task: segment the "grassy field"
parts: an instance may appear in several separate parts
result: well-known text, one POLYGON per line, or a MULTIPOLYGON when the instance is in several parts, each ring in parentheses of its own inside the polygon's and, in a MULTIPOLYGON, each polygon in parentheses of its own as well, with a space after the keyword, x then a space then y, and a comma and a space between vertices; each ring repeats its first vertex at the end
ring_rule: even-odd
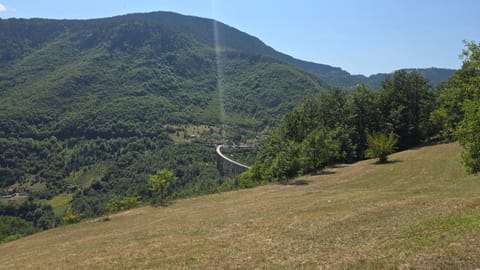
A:
POLYGON ((85 188, 91 185, 94 181, 98 181, 102 179, 108 171, 110 165, 108 162, 96 163, 98 164, 83 167, 78 171, 72 172, 67 179, 67 184, 74 185, 80 188, 85 188))
POLYGON ((303 177, 296 180, 297 185, 282 185, 274 184, 251 189, 180 200, 167 207, 143 207, 112 215, 110 221, 92 220, 47 231, 18 240, 0 245, 0 268, 5 269, 414 269, 480 269, 480 177, 466 175, 460 163, 461 148, 454 143, 405 151, 391 156, 392 163, 380 166, 369 160, 328 170, 322 175, 303 177))
POLYGON ((176 132, 168 133, 171 139, 176 142, 192 142, 192 140, 198 140, 206 143, 209 139, 213 142, 213 141, 217 141, 221 139, 220 134, 220 129, 217 127, 205 125, 193 125, 175 126, 171 125, 173 126, 169 126, 170 130, 176 130, 176 132))
POLYGON ((73 193, 63 193, 56 196, 49 200, 42 200, 41 202, 49 204, 53 208, 55 215, 60 216, 62 216, 67 208, 68 202, 69 204, 73 197, 73 193))

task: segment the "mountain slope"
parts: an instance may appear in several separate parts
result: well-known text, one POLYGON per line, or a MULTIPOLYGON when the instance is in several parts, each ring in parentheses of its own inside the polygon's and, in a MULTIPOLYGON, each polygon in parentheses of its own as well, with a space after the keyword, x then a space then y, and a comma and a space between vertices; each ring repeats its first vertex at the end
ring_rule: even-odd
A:
POLYGON ((461 148, 456 144, 446 144, 406 151, 391 156, 392 164, 376 165, 370 160, 329 170, 327 174, 297 179, 305 185, 270 185, 251 189, 180 200, 166 208, 145 207, 111 215, 111 221, 92 220, 47 231, 13 242, 0 245, 1 268, 48 269, 52 267, 82 269, 101 268, 129 269, 133 268, 152 269, 158 268, 175 269, 238 268, 242 269, 265 268, 302 268, 309 269, 323 266, 335 269, 393 269, 405 267, 420 269, 470 269, 480 265, 478 242, 480 238, 479 219, 480 213, 478 176, 466 176, 460 163, 461 148))
MULTIPOLYGON (((81 111, 95 112, 96 108, 101 107, 116 108, 115 104, 107 104, 116 99, 150 100, 159 111, 152 113, 172 116, 170 122, 206 122, 210 124, 219 124, 220 109, 216 78, 216 54, 212 47, 201 40, 195 39, 188 33, 178 31, 176 27, 154 20, 150 21, 132 20, 127 17, 84 21, 8 20, 0 23, 2 47, 0 51, 3 66, 0 70, 2 105, 3 112, 16 108, 22 110, 20 114, 32 117, 42 114, 35 111, 56 108, 62 115, 52 115, 56 123, 62 122, 63 112, 68 112, 73 103, 81 111), (43 31, 49 31, 48 35, 35 36, 43 31), (194 107, 191 111, 184 111, 190 104, 194 107), (20 99, 25 106, 17 107, 20 99)), ((306 93, 316 92, 325 86, 321 81, 308 74, 273 59, 242 51, 226 51, 221 56, 225 71, 222 78, 226 102, 238 102, 234 93, 240 89, 232 87, 251 82, 251 76, 257 76, 258 70, 266 71, 263 87, 255 89, 243 88, 242 91, 251 91, 257 98, 249 101, 251 105, 258 107, 261 112, 250 116, 241 106, 227 106, 236 110, 226 112, 249 118, 259 118, 257 122, 271 122, 271 115, 280 115, 291 109, 295 103, 301 101, 306 93), (269 71, 282 73, 281 80, 268 75, 269 71), (268 97, 277 97, 286 102, 271 102, 268 97), (296 84, 291 81, 301 82, 296 84)), ((47 126, 45 130, 56 130, 57 136, 64 132, 62 127, 47 126)), ((87 129, 77 125, 77 130, 87 129)), ((1 130, 10 130, 7 126, 1 130)))
POLYGON ((318 93, 328 86, 312 74, 268 56, 231 48, 217 48, 172 23, 163 23, 163 12, 153 18, 141 14, 94 20, 74 20, 16 19, 0 20, 0 194, 6 193, 10 186, 24 191, 36 199, 52 199, 55 195, 71 193, 72 201, 66 202, 84 217, 106 213, 109 199, 128 197, 148 201, 152 196, 147 187, 148 175, 161 168, 172 169, 180 179, 168 189, 168 196, 173 197, 215 192, 221 187, 228 190, 233 184, 221 178, 216 169, 214 149, 209 144, 220 143, 229 138, 240 140, 254 139, 257 133, 275 124, 282 115, 291 110, 309 94, 318 93), (196 145, 187 143, 198 139, 184 131, 193 130, 206 136, 196 145))
MULTIPOLYGON (((169 12, 155 12, 146 14, 133 14, 116 17, 118 19, 127 19, 133 21, 156 21, 166 25, 173 26, 203 42, 214 46, 217 38, 217 45, 224 47, 256 54, 262 54, 267 55, 279 60, 296 66, 304 70, 312 73, 331 86, 348 88, 360 84, 364 84, 373 89, 379 89, 381 80, 382 82, 388 74, 382 73, 367 77, 363 75, 353 75, 338 67, 334 67, 327 65, 297 59, 277 51, 265 44, 257 38, 227 25, 208 19, 190 16, 185 16, 169 12), (217 31, 217 36, 215 39, 215 28, 217 31)), ((433 87, 439 82, 447 79, 453 74, 454 70, 437 68, 429 68, 425 69, 414 69, 421 73, 429 82, 433 87)))

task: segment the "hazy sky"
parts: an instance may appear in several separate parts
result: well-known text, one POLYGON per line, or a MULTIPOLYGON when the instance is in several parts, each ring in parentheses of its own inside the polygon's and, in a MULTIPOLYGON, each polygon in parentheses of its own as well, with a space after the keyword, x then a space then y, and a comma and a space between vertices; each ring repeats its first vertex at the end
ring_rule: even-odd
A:
POLYGON ((106 17, 136 12, 169 11, 209 18, 213 18, 257 37, 275 49, 300 59, 340 67, 354 74, 370 74, 382 72, 390 72, 399 68, 422 67, 460 68, 461 62, 459 55, 463 47, 463 40, 480 41, 480 1, 476 0, 297 0, 122 0, 90 0, 76 1, 54 0, 0 0, 0 18, 30 18, 34 17, 64 19, 80 19, 106 17))

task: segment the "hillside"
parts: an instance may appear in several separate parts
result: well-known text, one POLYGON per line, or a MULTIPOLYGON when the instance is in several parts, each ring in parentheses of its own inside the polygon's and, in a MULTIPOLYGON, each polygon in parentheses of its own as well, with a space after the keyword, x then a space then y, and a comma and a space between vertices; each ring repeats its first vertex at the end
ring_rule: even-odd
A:
MULTIPOLYGON (((218 56, 214 45, 179 28, 183 19, 188 21, 189 17, 180 16, 179 21, 170 21, 167 13, 159 13, 151 19, 149 14, 82 21, 62 21, 35 19, 31 20, 19 20, 13 19, 0 21, 0 75, 1 115, 7 115, 10 120, 19 120, 19 113, 25 118, 41 118, 30 120, 24 133, 29 133, 29 129, 36 129, 44 138, 53 135, 60 137, 69 137, 65 130, 81 132, 89 128, 80 126, 88 121, 102 125, 103 119, 92 119, 94 115, 106 114, 119 111, 126 122, 145 119, 136 119, 136 112, 130 112, 118 107, 130 103, 143 108, 141 112, 154 118, 148 120, 166 123, 197 123, 220 124, 220 99, 224 102, 227 118, 234 124, 242 123, 252 127, 275 122, 274 117, 290 110, 308 93, 318 92, 327 85, 307 73, 267 56, 247 50, 222 46, 218 56), (217 88, 217 71, 221 74, 222 97, 217 88), (253 96, 248 100, 238 100, 240 92, 246 98, 253 96), (246 103, 255 107, 255 111, 248 107, 237 105, 246 103), (43 126, 31 125, 40 121, 43 126), (218 60, 221 71, 217 70, 218 60)), ((5 120, 1 122, 3 134, 9 136, 9 130, 21 128, 6 125, 5 120)), ((104 136, 100 134, 79 134, 88 137, 104 136)))
MULTIPOLYGON (((359 84, 364 84, 372 89, 376 89, 380 88, 380 82, 383 81, 388 74, 382 73, 369 76, 359 75, 353 75, 339 67, 333 67, 329 65, 317 63, 301 60, 277 51, 265 44, 260 39, 217 21, 216 26, 218 34, 217 39, 217 43, 223 47, 234 49, 255 54, 267 55, 279 60, 296 66, 317 76, 329 85, 334 87, 349 88, 359 84)), ((213 20, 190 16, 185 16, 169 12, 153 12, 146 14, 133 14, 116 17, 119 20, 159 21, 163 24, 172 26, 185 32, 190 34, 197 39, 212 46, 215 44, 215 37, 213 25, 213 20)), ((421 73, 429 82, 433 86, 442 81, 446 80, 453 74, 454 70, 438 68, 428 68, 424 69, 414 69, 421 73)))
POLYGON ((472 269, 480 265, 479 249, 480 233, 480 196, 479 176, 466 176, 460 163, 461 148, 456 144, 445 144, 404 151, 391 156, 392 163, 379 166, 368 160, 327 170, 324 174, 296 179, 297 185, 269 185, 251 189, 180 200, 165 208, 144 207, 116 214, 107 223, 97 219, 50 230, 12 242, 0 245, 0 269, 48 269, 52 267, 67 269, 113 268, 118 269, 142 268, 147 269, 310 269, 324 266, 331 269, 472 269))
MULTIPOLYGON (((69 204, 84 217, 104 213, 106 202, 114 195, 121 197, 137 197, 145 200, 150 196, 146 184, 148 175, 160 168, 170 168, 180 179, 169 189, 169 195, 176 196, 216 192, 221 184, 228 190, 230 184, 221 179, 216 169, 214 149, 208 145, 222 142, 226 139, 251 140, 270 126, 274 125, 283 114, 293 109, 306 95, 321 92, 327 85, 312 74, 268 56, 246 50, 217 46, 182 29, 182 21, 189 23, 192 18, 176 15, 177 20, 171 20, 168 13, 157 13, 88 20, 10 19, 0 21, 0 194, 5 194, 10 187, 25 191, 36 199, 51 199, 60 194, 65 198, 73 198, 69 204)), ((194 29, 202 32, 202 25, 193 24, 194 29)))

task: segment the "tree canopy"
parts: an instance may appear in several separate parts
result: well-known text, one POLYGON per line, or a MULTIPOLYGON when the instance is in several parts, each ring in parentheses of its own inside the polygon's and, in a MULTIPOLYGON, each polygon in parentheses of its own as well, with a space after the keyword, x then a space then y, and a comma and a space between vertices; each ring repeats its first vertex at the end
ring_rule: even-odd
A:
POLYGON ((157 170, 155 174, 149 176, 148 183, 148 189, 156 195, 158 195, 160 199, 160 204, 162 205, 164 201, 165 193, 166 195, 166 190, 176 181, 176 177, 174 173, 170 170, 166 169, 161 169, 163 170, 157 170))
POLYGON ((434 108, 435 98, 435 92, 421 75, 414 71, 409 72, 402 70, 396 72, 382 83, 383 87, 378 91, 373 91, 362 85, 358 86, 350 91, 334 89, 313 96, 309 96, 291 113, 286 114, 279 126, 272 131, 267 139, 261 144, 257 160, 248 176, 258 182, 285 181, 300 174, 316 172, 323 169, 326 165, 342 162, 351 162, 368 157, 377 157, 384 161, 393 150, 398 138, 398 146, 400 150, 415 146, 432 136, 432 129, 429 123, 429 116, 434 108), (371 134, 390 134, 389 136, 371 134))

